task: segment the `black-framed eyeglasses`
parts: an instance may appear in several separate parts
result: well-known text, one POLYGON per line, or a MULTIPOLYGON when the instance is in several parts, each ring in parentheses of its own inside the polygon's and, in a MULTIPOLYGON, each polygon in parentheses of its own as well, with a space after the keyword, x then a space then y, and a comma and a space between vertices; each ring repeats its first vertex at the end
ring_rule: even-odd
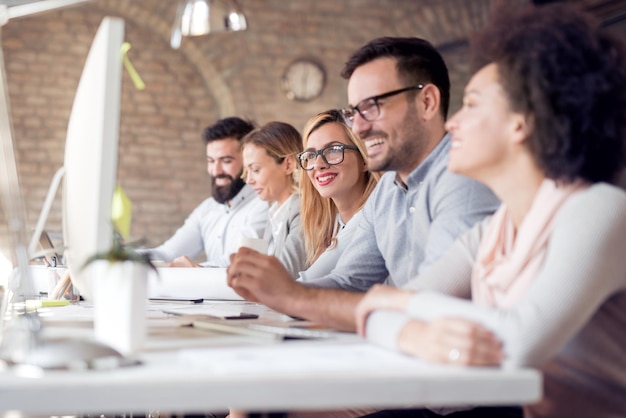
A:
POLYGON ((345 123, 351 128, 356 112, 365 120, 370 122, 376 120, 380 115, 380 106, 378 102, 383 99, 409 91, 414 90, 420 90, 424 88, 423 83, 415 86, 411 86, 367 98, 358 103, 356 106, 349 106, 340 110, 345 123))
POLYGON ((318 150, 306 150, 298 154, 297 158, 302 169, 308 171, 313 169, 318 155, 321 155, 324 162, 329 165, 336 165, 342 163, 344 159, 344 150, 349 150, 358 151, 358 147, 354 146, 342 144, 334 144, 318 150))

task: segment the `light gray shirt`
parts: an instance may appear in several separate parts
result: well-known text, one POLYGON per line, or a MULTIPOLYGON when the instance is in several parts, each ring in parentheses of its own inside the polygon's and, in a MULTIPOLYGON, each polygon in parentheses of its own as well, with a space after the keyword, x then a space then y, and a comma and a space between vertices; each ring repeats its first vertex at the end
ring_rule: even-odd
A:
POLYGON ((495 211, 499 203, 490 190, 480 183, 450 172, 446 169, 450 142, 447 134, 422 163, 408 176, 406 187, 396 180, 396 172, 389 172, 384 175, 363 208, 363 216, 349 246, 331 273, 321 278, 307 280, 307 286, 341 288, 349 290, 365 291, 375 284, 388 280, 389 285, 400 286, 444 254, 457 238, 474 224, 495 211))
POLYGON ((362 217, 362 210, 358 210, 347 223, 343 223, 339 215, 337 215, 337 226, 339 230, 336 236, 336 245, 328 249, 318 257, 318 259, 305 271, 300 272, 298 280, 304 282, 318 278, 330 273, 335 267, 340 257, 348 246, 350 245, 354 234, 362 217))
POLYGON ((304 240, 301 230, 300 207, 300 199, 299 194, 293 193, 283 204, 279 206, 275 203, 271 206, 269 222, 266 228, 263 238, 269 241, 268 250, 268 254, 276 256, 286 268, 292 277, 297 277, 298 273, 306 268, 306 254, 304 240))
POLYGON ((259 199, 251 186, 245 185, 239 193, 231 200, 230 205, 219 203, 211 197, 202 202, 188 217, 183 224, 170 239, 158 247, 147 250, 153 259, 170 262, 180 256, 196 257, 204 250, 207 262, 201 264, 219 267, 227 267, 229 263, 229 256, 238 250, 240 238, 244 237, 253 238, 261 238, 265 230, 268 220, 268 207, 267 203, 259 199))
POLYGON ((420 290, 411 300, 406 312, 375 311, 367 320, 367 339, 377 344, 396 349, 398 336, 406 321, 413 317, 427 322, 440 317, 464 317, 481 323, 502 339, 506 355, 505 367, 530 366, 540 368, 544 376, 544 397, 539 403, 525 406, 525 417, 622 417, 626 411, 626 363, 624 351, 626 342, 626 193, 614 186, 597 184, 570 197, 557 215, 549 241, 544 265, 524 296, 510 309, 481 306, 470 301, 471 274, 477 251, 488 220, 476 226, 455 243, 446 255, 409 284, 407 288, 420 290))

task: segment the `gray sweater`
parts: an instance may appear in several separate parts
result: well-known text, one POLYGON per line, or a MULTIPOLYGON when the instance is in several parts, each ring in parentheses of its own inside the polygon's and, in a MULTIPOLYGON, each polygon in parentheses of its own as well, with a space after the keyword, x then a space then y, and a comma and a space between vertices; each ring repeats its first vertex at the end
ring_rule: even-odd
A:
POLYGON ((407 284, 406 288, 422 290, 414 295, 406 312, 375 312, 367 321, 367 339, 378 344, 395 349, 398 335, 407 320, 414 318, 427 321, 440 317, 464 317, 476 320, 494 331, 503 340, 506 356, 504 367, 530 366, 539 368, 544 373, 544 397, 538 404, 525 406, 525 417, 626 417, 626 194, 623 190, 604 184, 598 184, 572 196, 557 216, 543 267, 525 296, 510 310, 476 305, 470 301, 470 277, 474 259, 486 221, 476 226, 460 239, 441 260, 407 284))
POLYGON ((274 204, 270 209, 269 213, 270 217, 264 233, 264 239, 269 240, 269 254, 277 257, 285 267, 292 277, 297 277, 299 272, 307 268, 306 255, 304 240, 301 229, 300 208, 300 198, 298 194, 294 193, 279 207, 274 204))

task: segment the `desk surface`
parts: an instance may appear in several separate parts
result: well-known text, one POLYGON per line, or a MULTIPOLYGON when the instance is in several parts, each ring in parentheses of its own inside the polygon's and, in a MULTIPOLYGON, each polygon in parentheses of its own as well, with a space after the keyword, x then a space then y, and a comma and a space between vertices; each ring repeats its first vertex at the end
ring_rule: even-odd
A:
MULTIPOLYGON (((19 411, 29 414, 54 415, 161 411, 171 413, 213 411, 222 411, 230 407, 245 410, 284 410, 359 407, 448 406, 469 404, 492 405, 522 404, 536 401, 541 395, 541 375, 533 370, 507 370, 484 368, 461 368, 430 365, 415 359, 381 350, 364 343, 356 335, 339 333, 335 337, 325 340, 299 340, 279 342, 247 336, 229 335, 181 326, 178 319, 161 314, 153 307, 149 321, 149 333, 144 350, 138 355, 142 365, 96 371, 39 371, 27 369, 9 369, 0 373, 0 413, 19 411)), ((89 336, 92 331, 89 308, 72 306, 54 309, 52 318, 47 321, 46 331, 52 336, 89 336)), ((280 320, 280 315, 265 311, 262 317, 280 320)))

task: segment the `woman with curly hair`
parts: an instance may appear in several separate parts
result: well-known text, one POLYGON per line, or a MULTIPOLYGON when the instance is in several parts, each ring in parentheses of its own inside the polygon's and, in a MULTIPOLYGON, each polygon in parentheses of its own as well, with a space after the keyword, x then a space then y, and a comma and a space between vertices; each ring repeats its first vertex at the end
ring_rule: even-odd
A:
MULTIPOLYGON (((503 202, 498 211, 458 240, 448 254, 401 290, 379 286, 371 290, 358 307, 359 330, 369 341, 431 361, 464 365, 540 368, 544 376, 544 396, 538 403, 524 406, 524 417, 614 417, 626 414, 626 332, 626 193, 612 184, 626 165, 626 61, 622 45, 602 31, 591 18, 571 6, 559 4, 513 12, 504 8, 474 40, 473 49, 480 52, 478 69, 466 87, 462 107, 446 124, 453 137, 448 169, 484 182, 503 202)), ((377 417, 434 416, 432 410, 378 412, 377 417)), ((449 416, 481 416, 478 410, 457 412, 449 416)))

